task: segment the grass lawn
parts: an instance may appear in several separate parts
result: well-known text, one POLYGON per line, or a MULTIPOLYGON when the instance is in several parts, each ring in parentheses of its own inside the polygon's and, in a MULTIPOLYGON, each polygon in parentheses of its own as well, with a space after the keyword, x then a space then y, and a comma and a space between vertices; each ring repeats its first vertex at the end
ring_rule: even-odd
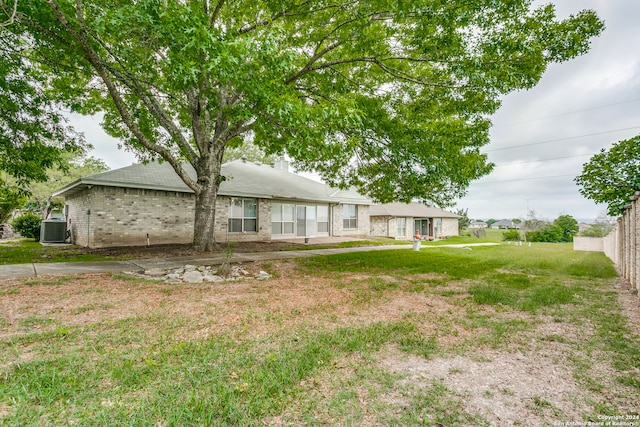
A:
MULTIPOLYGON (((191 245, 154 245, 150 246, 101 248, 93 249, 70 245, 43 245, 31 239, 14 239, 16 240, 0 241, 0 265, 32 263, 77 262, 123 260, 158 257, 163 258, 169 258, 185 256, 196 256, 201 255, 193 250, 191 245)), ((298 244, 285 241, 261 242, 248 242, 234 243, 230 245, 230 251, 237 252, 283 251, 292 250, 306 250, 332 248, 345 248, 359 246, 372 246, 397 243, 405 245, 409 242, 396 242, 390 239, 380 238, 372 238, 368 240, 347 241, 328 245, 313 244, 309 245, 298 244)), ((221 243, 220 250, 224 253, 227 249, 226 245, 221 243)))
POLYGON ((270 281, 195 285, 175 285, 109 274, 0 282, 0 425, 165 426, 202 425, 482 426, 499 425, 540 426, 603 421, 604 417, 617 417, 639 423, 640 375, 640 345, 637 297, 620 287, 612 263, 600 253, 572 252, 570 245, 539 244, 531 247, 502 245, 469 250, 448 248, 363 252, 266 263, 259 266, 275 275, 270 281))
MULTIPOLYGON (((126 260, 138 258, 147 258, 168 256, 173 257, 188 255, 198 255, 187 245, 156 245, 149 247, 130 247, 91 249, 70 245, 43 245, 31 239, 16 239, 5 241, 0 241, 0 265, 34 263, 81 262, 126 260)), ((372 237, 367 240, 350 241, 324 245, 319 244, 305 245, 282 242, 235 243, 231 249, 236 252, 253 252, 265 250, 276 251, 322 249, 331 248, 344 248, 362 246, 391 245, 408 245, 410 241, 379 237, 372 237)), ((426 246, 437 246, 451 244, 461 244, 495 242, 502 242, 502 230, 494 230, 488 229, 485 237, 480 239, 468 236, 459 236, 432 242, 422 242, 426 246)), ((220 249, 224 252, 225 248, 223 244, 220 249)))
POLYGON ((0 241, 0 265, 45 262, 72 262, 103 261, 125 259, 131 258, 125 255, 115 256, 109 254, 93 253, 89 250, 76 246, 45 246, 31 239, 17 239, 6 241, 0 241))

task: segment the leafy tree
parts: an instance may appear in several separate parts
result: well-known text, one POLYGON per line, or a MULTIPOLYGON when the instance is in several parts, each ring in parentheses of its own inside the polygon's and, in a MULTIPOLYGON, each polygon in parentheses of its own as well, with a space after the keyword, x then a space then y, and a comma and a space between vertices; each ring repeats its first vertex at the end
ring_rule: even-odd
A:
POLYGON ((584 164, 581 175, 575 178, 575 182, 580 186, 580 193, 587 198, 597 203, 605 203, 608 207, 608 214, 617 217, 630 202, 629 199, 636 191, 640 191, 640 135, 627 140, 620 141, 612 146, 609 150, 603 149, 584 164))
POLYGON ((61 209, 63 199, 51 200, 51 193, 69 183, 86 176, 93 175, 108 170, 108 167, 103 160, 73 152, 62 152, 56 165, 43 171, 46 177, 45 181, 30 182, 19 189, 16 178, 7 177, 4 186, 0 186, 0 220, 3 212, 9 217, 13 210, 23 207, 30 212, 39 214, 46 218, 51 209, 61 209))
POLYGON ((563 242, 569 242, 573 241, 573 237, 578 231, 578 223, 571 215, 561 215, 551 223, 545 223, 536 228, 526 232, 527 240, 533 242, 548 242, 552 243, 563 242))
MULTIPOLYGON (((379 202, 419 198, 444 207, 463 194, 470 182, 493 169, 479 149, 488 142, 489 116, 499 107, 502 94, 536 85, 549 63, 564 61, 588 51, 589 40, 601 32, 604 24, 588 9, 559 22, 552 4, 531 10, 531 0, 504 2, 469 1, 463 3, 422 0, 399 2, 368 0, 353 2, 310 1, 140 0, 32 0, 19 2, 14 25, 8 26, 14 40, 32 45, 30 60, 55 98, 79 113, 105 112, 104 128, 144 159, 164 158, 196 195, 194 245, 197 250, 214 249, 215 202, 221 180, 220 167, 227 146, 251 140, 268 154, 289 155, 298 170, 317 171, 328 184, 356 187, 379 202), (196 169, 196 180, 185 173, 185 160, 196 169)), ((8 16, 12 11, 2 2, 8 16)))
POLYGON ((27 197, 18 190, 5 186, 0 186, 0 224, 3 224, 7 222, 14 210, 22 206, 27 201, 27 197))
MULTIPOLYGON (((30 182, 46 180, 46 169, 61 164, 63 153, 71 151, 81 151, 84 144, 83 138, 67 125, 65 120, 59 112, 59 105, 50 97, 37 82, 45 77, 26 57, 29 47, 25 38, 7 31, 8 21, 0 29, 0 112, 0 171, 4 171, 17 186, 12 190, 26 195, 26 187, 30 182)), ((0 177, 1 191, 6 195, 10 188, 6 183, 7 178, 0 177)), ((7 6, 3 1, 0 5, 0 11, 7 6)))
POLYGON ((527 241, 534 242, 546 242, 555 243, 562 242, 563 236, 563 230, 558 225, 552 224, 547 224, 536 230, 527 231, 526 234, 527 241))
POLYGON ((101 159, 90 156, 82 155, 74 155, 68 153, 62 156, 61 161, 62 166, 51 168, 46 171, 47 180, 43 182, 32 183, 29 187, 30 196, 27 205, 30 210, 41 213, 45 219, 51 209, 61 209, 63 201, 61 197, 57 200, 51 200, 51 193, 74 181, 84 177, 100 173, 109 169, 105 162, 101 159))
POLYGON ((459 218, 458 223, 458 230, 460 235, 462 235, 462 231, 468 228, 469 225, 471 221, 468 216, 468 209, 458 208, 455 213, 463 218, 459 218))
POLYGON ((562 231, 562 235, 561 242, 573 242, 573 236, 578 233, 579 228, 578 223, 572 216, 568 215, 561 215, 554 220, 553 224, 559 227, 562 231))
POLYGON ((258 161, 265 164, 269 164, 274 163, 277 159, 277 155, 268 155, 258 146, 249 141, 245 142, 238 141, 242 143, 237 145, 233 144, 228 145, 223 156, 223 163, 238 159, 245 158, 249 161, 258 161))
POLYGON ((496 219, 491 218, 486 221, 487 226, 490 227, 495 223, 499 221, 496 219))

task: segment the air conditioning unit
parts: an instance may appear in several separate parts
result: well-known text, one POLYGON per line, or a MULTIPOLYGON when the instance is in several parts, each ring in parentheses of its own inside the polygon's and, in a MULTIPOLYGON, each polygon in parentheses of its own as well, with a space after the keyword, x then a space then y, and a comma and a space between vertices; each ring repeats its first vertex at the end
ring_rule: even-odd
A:
POLYGON ((41 222, 40 237, 40 243, 64 243, 66 238, 66 221, 56 220, 45 220, 41 222))

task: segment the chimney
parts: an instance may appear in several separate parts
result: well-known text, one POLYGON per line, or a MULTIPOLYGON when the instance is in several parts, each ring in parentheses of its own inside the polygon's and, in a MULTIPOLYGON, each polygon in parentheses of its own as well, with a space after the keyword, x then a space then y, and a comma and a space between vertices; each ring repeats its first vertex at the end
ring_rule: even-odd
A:
POLYGON ((275 161, 274 164, 274 168, 278 170, 288 171, 288 168, 289 162, 284 159, 284 157, 281 157, 275 161))

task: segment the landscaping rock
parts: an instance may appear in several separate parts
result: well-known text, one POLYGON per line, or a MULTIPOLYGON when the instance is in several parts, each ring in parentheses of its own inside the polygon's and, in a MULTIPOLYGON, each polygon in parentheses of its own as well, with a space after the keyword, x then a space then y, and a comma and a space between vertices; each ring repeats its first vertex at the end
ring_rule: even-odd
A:
POLYGON ((135 273, 129 273, 136 276, 149 279, 160 280, 173 284, 182 283, 194 283, 194 284, 206 282, 212 283, 231 282, 254 279, 261 280, 269 280, 273 276, 265 271, 261 271, 255 274, 240 266, 236 265, 228 265, 218 266, 205 265, 201 266, 187 265, 183 267, 167 270, 156 268, 145 270, 143 274, 135 273))
POLYGON ((145 270, 144 274, 147 276, 154 277, 160 277, 165 275, 166 274, 165 270, 158 268, 154 268, 146 270, 145 270))
POLYGON ((184 274, 182 278, 183 281, 189 283, 202 283, 204 279, 202 273, 198 271, 194 270, 188 271, 190 270, 184 272, 184 274))
POLYGON ((253 277, 256 279, 259 280, 268 280, 272 278, 272 275, 264 271, 261 271, 253 277))

